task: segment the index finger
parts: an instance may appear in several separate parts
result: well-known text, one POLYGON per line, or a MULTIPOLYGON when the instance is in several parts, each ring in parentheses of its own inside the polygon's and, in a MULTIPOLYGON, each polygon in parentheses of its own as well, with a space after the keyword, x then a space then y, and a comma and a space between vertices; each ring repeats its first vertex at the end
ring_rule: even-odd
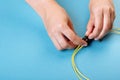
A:
POLYGON ((76 45, 80 45, 87 46, 87 43, 83 40, 81 39, 83 38, 81 38, 74 33, 69 27, 70 26, 66 26, 64 30, 62 31, 65 36, 72 42, 76 45))

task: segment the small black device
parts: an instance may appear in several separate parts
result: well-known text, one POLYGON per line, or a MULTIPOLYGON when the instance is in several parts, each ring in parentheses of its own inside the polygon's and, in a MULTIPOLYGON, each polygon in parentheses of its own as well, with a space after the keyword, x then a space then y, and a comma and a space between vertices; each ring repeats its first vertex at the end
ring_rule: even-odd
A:
POLYGON ((94 39, 89 39, 88 36, 84 36, 82 39, 87 42, 88 46, 93 40, 94 39))

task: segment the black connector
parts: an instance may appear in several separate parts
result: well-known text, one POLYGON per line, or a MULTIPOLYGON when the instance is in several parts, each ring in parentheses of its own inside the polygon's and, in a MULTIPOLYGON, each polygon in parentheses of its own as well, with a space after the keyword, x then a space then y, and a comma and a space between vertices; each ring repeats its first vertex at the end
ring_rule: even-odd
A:
POLYGON ((84 36, 82 39, 87 42, 88 46, 93 40, 94 39, 89 39, 88 36, 84 36))

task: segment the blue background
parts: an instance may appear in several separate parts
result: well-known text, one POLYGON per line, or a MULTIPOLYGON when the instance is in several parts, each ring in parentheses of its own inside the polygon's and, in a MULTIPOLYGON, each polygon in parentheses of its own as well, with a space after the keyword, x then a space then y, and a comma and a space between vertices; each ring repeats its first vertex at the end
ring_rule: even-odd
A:
MULTIPOLYGON (((41 19, 31 7, 23 0, 0 0, 0 80, 77 80, 77 78, 73 71, 73 70, 71 66, 71 57, 73 50, 58 51, 56 49, 48 36, 41 19)), ((120 80, 120 36, 115 34, 108 34, 102 42, 96 41, 93 42, 89 47, 82 49, 79 53, 76 58, 76 62, 80 70, 81 71, 92 80, 120 80)), ((89 0, 57 0, 60 5, 64 7, 70 16, 73 22, 75 30, 79 36, 83 37, 85 32, 87 23, 89 19, 89 10, 88 8, 89 0)), ((115 7, 116 11, 116 19, 114 25, 119 27, 120 25, 120 0, 114 0, 115 7)))

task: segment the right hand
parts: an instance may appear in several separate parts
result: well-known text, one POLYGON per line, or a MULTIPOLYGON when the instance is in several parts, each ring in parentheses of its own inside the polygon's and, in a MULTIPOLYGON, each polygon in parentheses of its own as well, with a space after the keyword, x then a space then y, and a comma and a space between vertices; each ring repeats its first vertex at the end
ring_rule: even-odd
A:
POLYGON ((50 6, 46 6, 49 8, 46 10, 45 16, 43 18, 44 23, 46 27, 46 29, 48 32, 48 34, 56 47, 57 47, 58 50, 69 49, 74 48, 78 45, 82 45, 84 46, 88 44, 78 36, 75 34, 72 23, 70 19, 64 9, 59 6, 56 2, 52 2, 50 6))

